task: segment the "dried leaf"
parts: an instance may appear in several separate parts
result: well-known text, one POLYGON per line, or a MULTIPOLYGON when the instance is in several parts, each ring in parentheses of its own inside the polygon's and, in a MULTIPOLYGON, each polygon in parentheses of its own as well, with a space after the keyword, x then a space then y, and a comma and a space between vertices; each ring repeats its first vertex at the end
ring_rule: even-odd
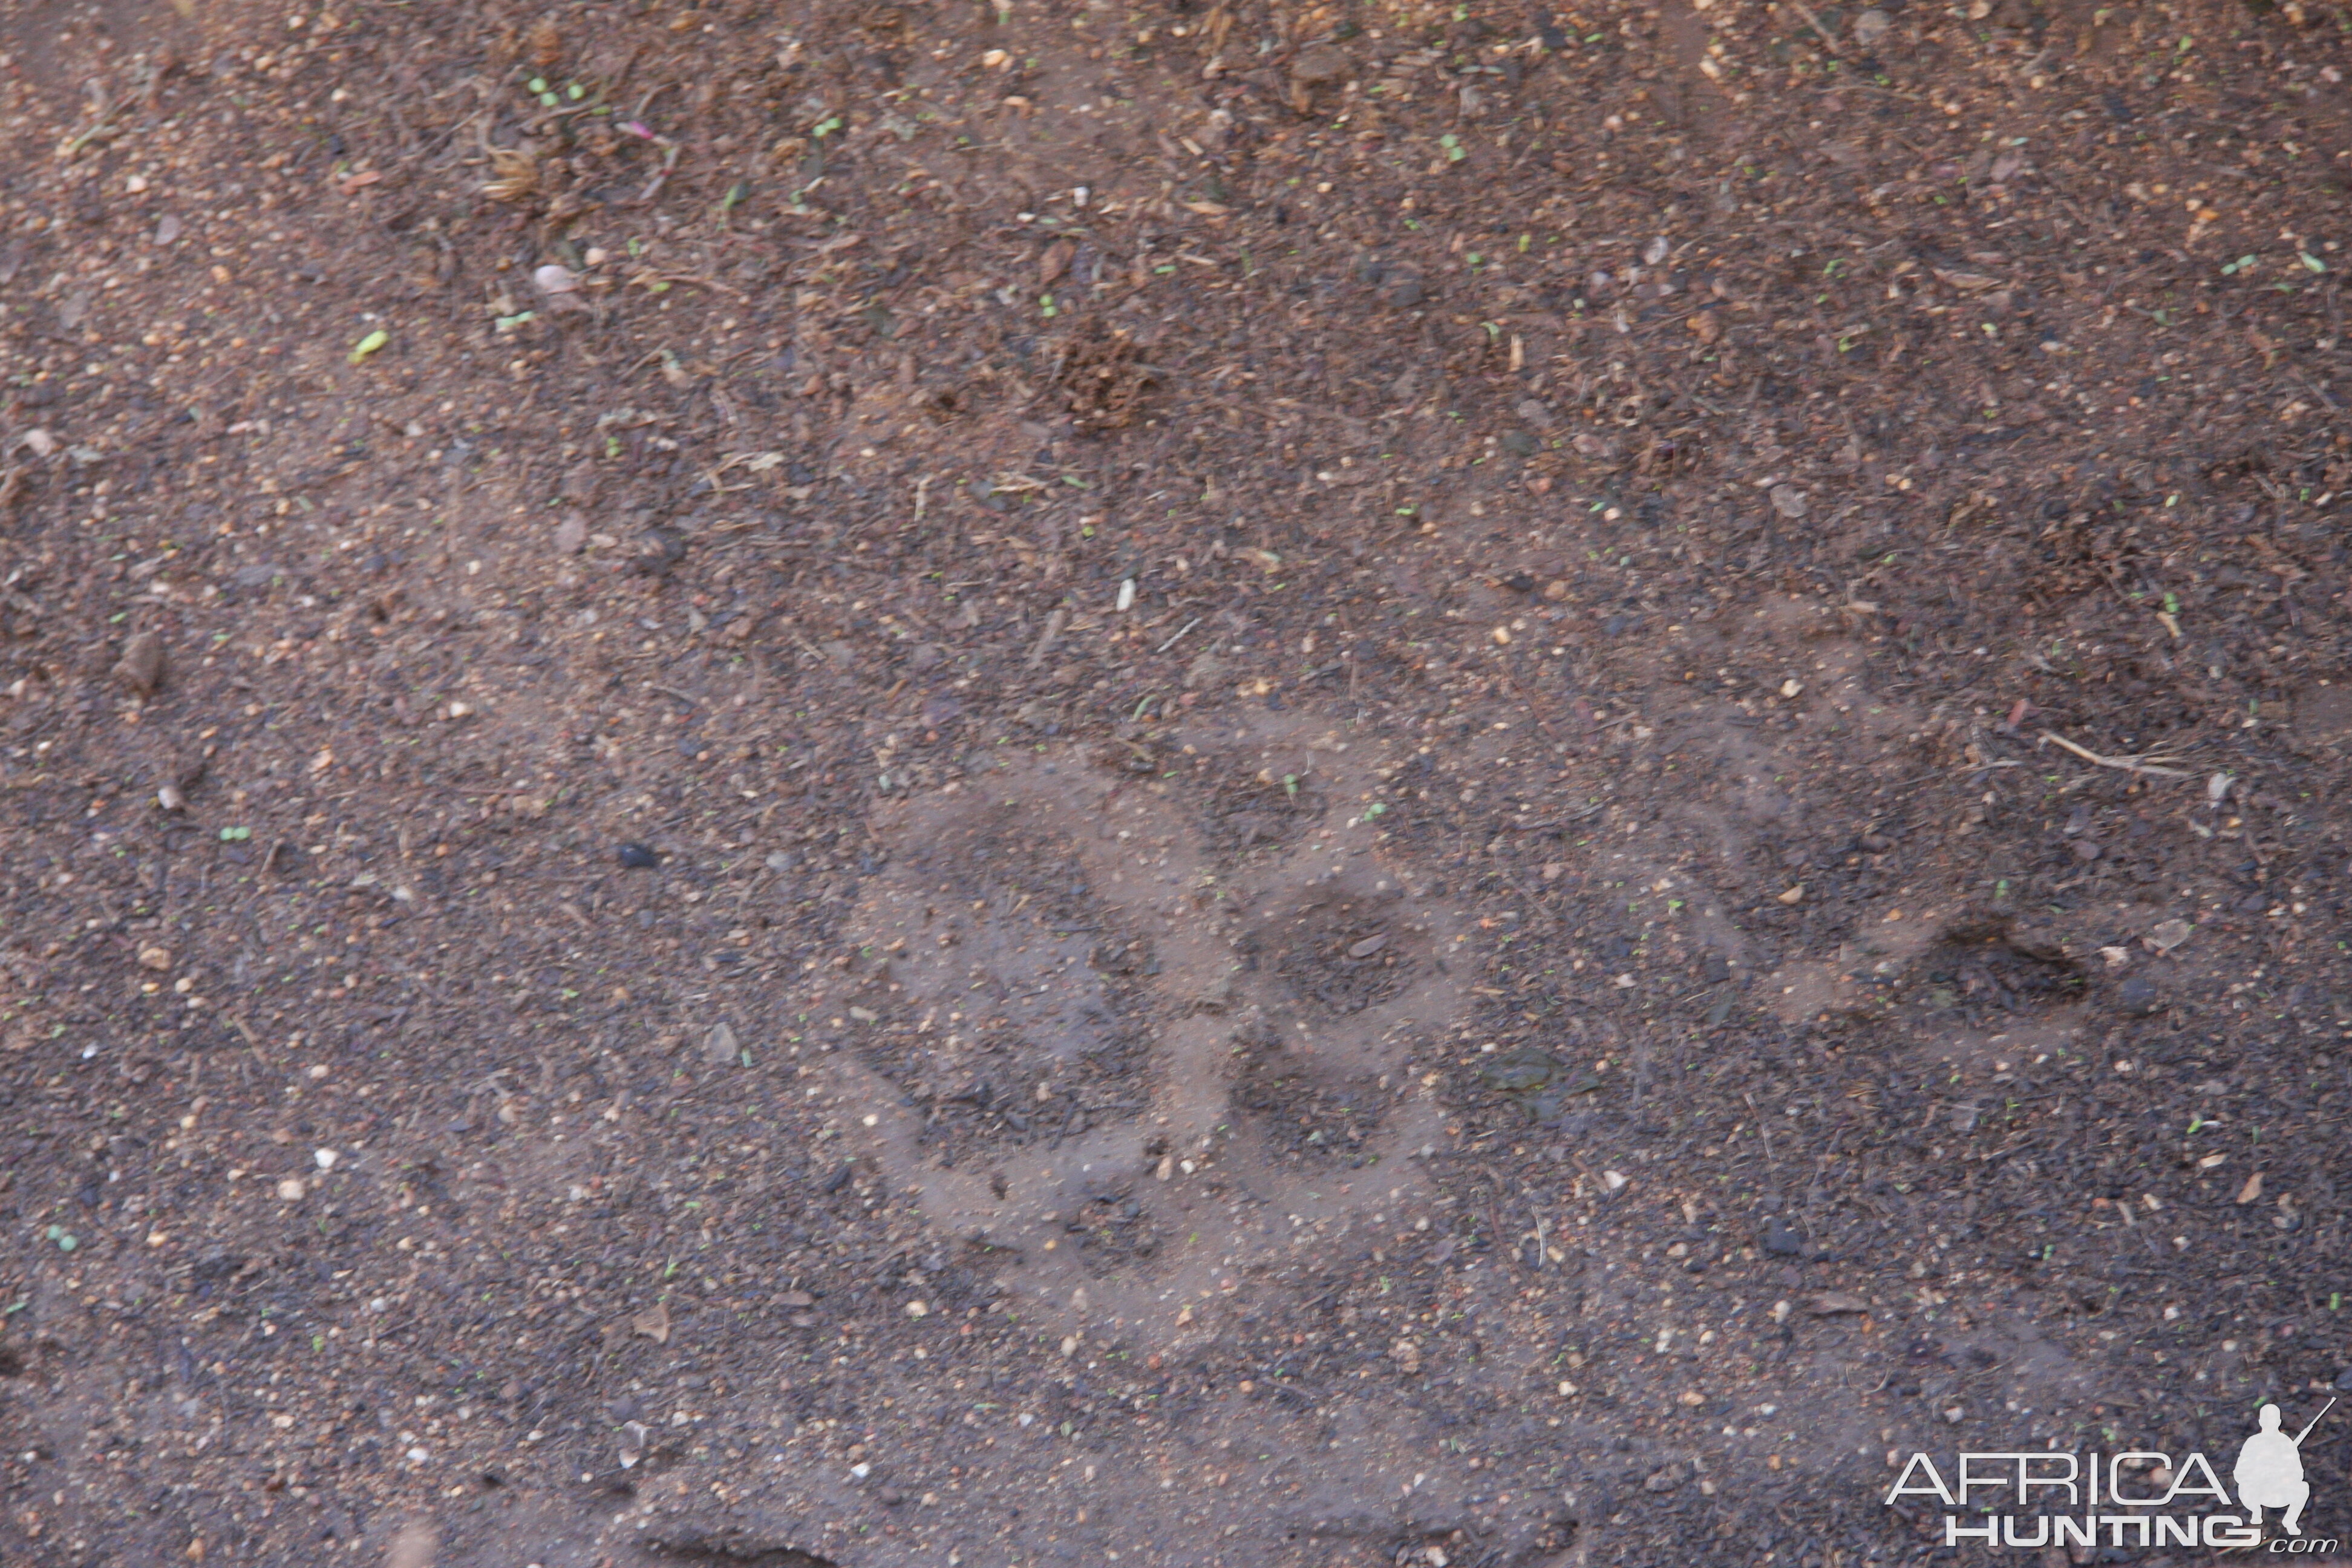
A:
POLYGON ((551 17, 542 17, 532 25, 528 35, 528 49, 532 63, 542 71, 551 70, 562 59, 562 40, 560 29, 551 17))
POLYGON ((529 153, 516 149, 492 148, 488 150, 494 176, 481 186, 484 194, 501 203, 520 203, 530 197, 540 187, 537 161, 529 153))

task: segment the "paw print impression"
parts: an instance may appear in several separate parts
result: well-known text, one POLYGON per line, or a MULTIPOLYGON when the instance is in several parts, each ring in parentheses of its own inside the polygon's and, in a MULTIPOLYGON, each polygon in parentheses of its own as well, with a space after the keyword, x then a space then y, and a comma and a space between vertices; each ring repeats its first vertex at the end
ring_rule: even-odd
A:
POLYGON ((1340 738, 1268 719, 1256 729, 1194 732, 1099 755, 1072 748, 1013 760, 953 789, 883 807, 874 825, 889 855, 851 918, 861 961, 846 1096, 876 1108, 873 1156, 978 1265, 1041 1305, 1140 1315, 1158 1304, 1280 1277, 1289 1260, 1363 1224, 1381 1225, 1422 1195, 1416 1152, 1438 1140, 1440 1110, 1414 1070, 1465 1002, 1466 970, 1453 963, 1457 917, 1408 867, 1383 850, 1368 802, 1374 763, 1340 738))

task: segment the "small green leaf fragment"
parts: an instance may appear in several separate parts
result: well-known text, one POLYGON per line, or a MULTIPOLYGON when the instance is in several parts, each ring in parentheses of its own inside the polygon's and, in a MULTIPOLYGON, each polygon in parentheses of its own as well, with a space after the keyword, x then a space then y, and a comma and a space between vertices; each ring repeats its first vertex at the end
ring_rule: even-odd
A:
POLYGON ((380 328, 371 331, 355 343, 349 356, 349 363, 356 365, 388 344, 389 335, 387 331, 380 328))

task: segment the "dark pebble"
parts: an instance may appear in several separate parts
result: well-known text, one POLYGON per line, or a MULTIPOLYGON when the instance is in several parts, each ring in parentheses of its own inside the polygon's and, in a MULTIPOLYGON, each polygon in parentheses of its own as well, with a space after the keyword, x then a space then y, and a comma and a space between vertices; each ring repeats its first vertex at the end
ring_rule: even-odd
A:
POLYGON ((625 868, 653 868, 659 865, 659 857, 652 848, 638 843, 624 843, 616 849, 616 859, 625 868))
POLYGON ((2126 1011, 2137 1015, 2146 1015, 2157 1010, 2160 1003, 2158 986, 2144 975, 2134 975, 2126 979, 2117 988, 2117 1002, 2126 1011))
POLYGON ((2336 1376, 2334 1385, 2336 1389, 2352 1393, 2352 1368, 2347 1368, 2336 1376))
POLYGON ((836 1194, 848 1184, 854 1173, 854 1163, 845 1163, 824 1183, 822 1190, 828 1194, 836 1194))
POLYGON ((1536 578, 1525 572, 1516 572, 1502 579, 1502 585, 1517 593, 1525 594, 1532 592, 1536 586, 1536 578))
POLYGON ((1769 1218, 1762 1241, 1763 1249, 1771 1256, 1802 1258, 1808 1250, 1804 1237, 1782 1217, 1777 1215, 1769 1218))

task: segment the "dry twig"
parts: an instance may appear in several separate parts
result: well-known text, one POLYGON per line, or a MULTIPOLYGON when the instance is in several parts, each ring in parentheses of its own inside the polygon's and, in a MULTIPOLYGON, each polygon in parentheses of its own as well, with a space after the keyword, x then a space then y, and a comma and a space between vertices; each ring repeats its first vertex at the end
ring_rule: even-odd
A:
POLYGON ((2191 773, 2158 764, 2159 762, 2176 762, 2178 758, 2109 757, 2099 754, 2050 731, 2040 732, 2042 742, 2053 742, 2093 764, 2134 773, 2185 779, 2197 776, 2191 773))

